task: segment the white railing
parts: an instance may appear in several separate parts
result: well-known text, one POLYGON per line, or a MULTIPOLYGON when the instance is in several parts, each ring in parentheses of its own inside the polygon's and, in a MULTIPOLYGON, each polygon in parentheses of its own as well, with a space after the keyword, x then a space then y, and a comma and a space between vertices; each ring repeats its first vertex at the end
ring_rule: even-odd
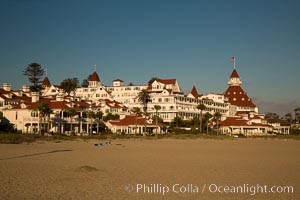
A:
POLYGON ((37 117, 23 117, 23 122, 39 122, 39 118, 37 117))

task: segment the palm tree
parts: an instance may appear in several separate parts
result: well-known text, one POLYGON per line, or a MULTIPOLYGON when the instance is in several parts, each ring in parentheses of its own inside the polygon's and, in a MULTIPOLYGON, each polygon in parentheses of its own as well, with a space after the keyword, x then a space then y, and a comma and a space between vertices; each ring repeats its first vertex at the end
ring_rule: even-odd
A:
POLYGON ((150 102, 150 97, 149 92, 145 89, 144 89, 140 91, 138 95, 138 101, 142 104, 143 108, 143 111, 145 112, 147 111, 147 107, 149 100, 150 102))
POLYGON ((156 112, 156 137, 158 133, 158 112, 161 108, 161 106, 159 105, 154 105, 154 108, 156 112))
POLYGON ((95 113, 95 117, 97 118, 97 133, 99 133, 99 122, 102 121, 103 113, 102 111, 98 111, 95 113))
POLYGON ((206 106, 203 104, 198 104, 196 108, 199 110, 200 110, 200 125, 199 132, 202 133, 202 111, 205 110, 206 106))
POLYGON ((137 131, 137 118, 139 114, 140 116, 141 112, 141 111, 139 107, 134 107, 131 109, 131 113, 132 112, 136 115, 135 122, 135 127, 136 125, 135 130, 135 135, 137 131))
POLYGON ((74 92, 75 93, 77 88, 79 84, 79 82, 77 78, 69 78, 64 80, 63 80, 60 85, 60 86, 64 92, 68 94, 69 96, 71 92, 74 92))
POLYGON ((143 112, 142 115, 144 115, 146 119, 144 124, 145 128, 145 132, 147 132, 147 119, 148 119, 150 115, 151 114, 147 112, 143 112))
POLYGON ((67 113, 70 118, 70 122, 71 128, 70 127, 71 131, 72 136, 74 134, 73 127, 73 117, 77 115, 77 111, 73 108, 71 108, 71 109, 67 111, 67 113))
MULTIPOLYGON (((149 92, 145 89, 144 89, 140 91, 138 95, 138 100, 142 105, 144 114, 145 113, 147 113, 147 107, 149 100, 150 102, 150 97, 149 92)), ((145 128, 145 132, 147 130, 146 121, 146 119, 144 124, 145 128)))
MULTIPOLYGON (((44 132, 46 128, 45 125, 45 117, 48 116, 49 116, 50 119, 50 114, 54 111, 50 108, 49 104, 48 104, 44 102, 43 102, 39 104, 37 110, 38 108, 39 113, 39 117, 42 118, 43 118, 43 128, 44 132)), ((49 128, 49 124, 48 122, 48 126, 49 128)), ((49 119, 48 121, 50 121, 49 119)))
POLYGON ((50 128, 50 115, 53 114, 53 110, 49 107, 48 106, 45 113, 48 119, 47 122, 48 126, 47 124, 48 128, 47 128, 49 132, 50 128))
POLYGON ((214 116, 208 112, 205 113, 203 118, 206 123, 206 132, 208 136, 208 127, 209 129, 208 124, 210 120, 210 119, 214 116))
POLYGON ((215 112, 214 115, 214 120, 216 121, 217 129, 217 134, 219 134, 219 131, 218 122, 221 117, 221 113, 219 112, 215 112))
POLYGON ((88 110, 87 117, 88 118, 90 119, 90 129, 89 127, 90 131, 91 132, 87 131, 91 134, 89 135, 92 135, 92 126, 93 120, 95 117, 95 113, 94 112, 90 110, 89 112, 88 110))

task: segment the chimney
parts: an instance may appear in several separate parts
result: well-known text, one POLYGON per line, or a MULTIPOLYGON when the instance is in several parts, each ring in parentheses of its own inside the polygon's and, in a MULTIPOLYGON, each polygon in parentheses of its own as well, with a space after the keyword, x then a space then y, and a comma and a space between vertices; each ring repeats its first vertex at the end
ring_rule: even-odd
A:
POLYGON ((56 101, 63 101, 64 97, 63 99, 63 95, 60 91, 59 94, 56 95, 56 101))
POLYGON ((3 89, 6 91, 11 91, 11 84, 7 83, 3 83, 3 89))
POLYGON ((31 93, 32 101, 33 103, 39 101, 39 92, 33 92, 31 93))
POLYGON ((26 85, 23 85, 22 87, 22 91, 26 93, 30 92, 30 86, 26 85))

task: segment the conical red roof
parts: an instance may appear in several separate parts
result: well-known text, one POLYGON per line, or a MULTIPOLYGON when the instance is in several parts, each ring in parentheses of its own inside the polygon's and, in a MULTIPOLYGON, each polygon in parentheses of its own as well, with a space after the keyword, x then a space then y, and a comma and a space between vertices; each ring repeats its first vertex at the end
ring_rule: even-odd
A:
POLYGON ((253 108, 257 106, 252 102, 251 98, 249 98, 245 91, 239 86, 229 86, 227 90, 225 91, 224 95, 227 97, 230 104, 235 105, 241 107, 249 107, 253 108))
POLYGON ((234 69, 230 77, 231 78, 239 78, 239 76, 236 70, 237 69, 234 69))
POLYGON ((199 96, 198 92, 195 86, 194 85, 190 93, 196 98, 200 97, 199 96))
POLYGON ((51 84, 47 76, 46 76, 43 81, 42 84, 42 86, 51 86, 51 84))
POLYGON ((94 71, 93 74, 90 75, 89 80, 89 81, 93 81, 100 82, 99 76, 98 75, 96 71, 94 71))

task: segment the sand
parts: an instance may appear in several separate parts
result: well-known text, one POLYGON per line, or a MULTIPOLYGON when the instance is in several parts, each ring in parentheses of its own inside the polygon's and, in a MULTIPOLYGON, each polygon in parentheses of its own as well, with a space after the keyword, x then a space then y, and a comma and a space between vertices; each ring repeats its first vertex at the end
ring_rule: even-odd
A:
POLYGON ((123 140, 112 140, 112 145, 94 146, 98 141, 62 141, 58 143, 52 142, 38 142, 30 144, 0 144, 0 199, 102 199, 106 200, 115 199, 300 199, 300 140, 253 139, 219 140, 209 139, 183 140, 170 139, 150 140, 135 139, 123 140), (265 186, 269 187, 274 186, 293 186, 293 192, 269 193, 262 193, 253 194, 254 187, 265 186), (237 186, 248 188, 248 192, 233 193, 233 189, 237 186), (231 192, 223 191, 226 186, 230 188, 231 192), (217 186, 221 192, 215 191, 217 186))

